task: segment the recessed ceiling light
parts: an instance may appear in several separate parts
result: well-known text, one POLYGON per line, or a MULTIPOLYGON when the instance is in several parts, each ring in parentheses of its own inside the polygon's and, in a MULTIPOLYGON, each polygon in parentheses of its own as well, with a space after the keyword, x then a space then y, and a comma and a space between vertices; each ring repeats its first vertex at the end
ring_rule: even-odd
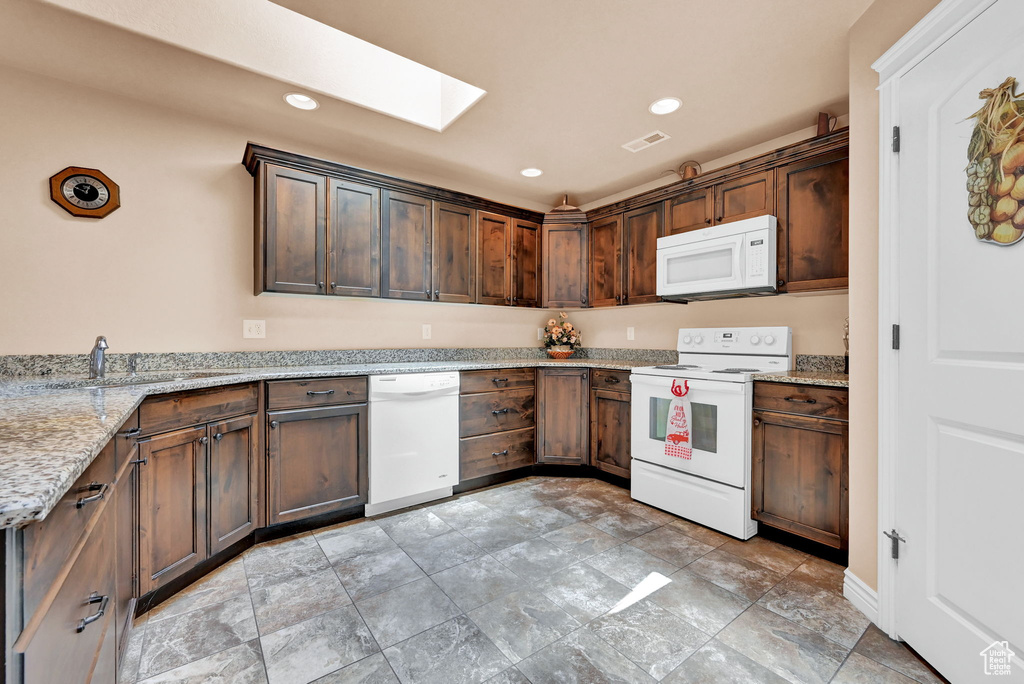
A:
POLYGON ((319 103, 311 97, 298 93, 289 93, 284 96, 284 100, 290 105, 296 108, 304 110, 313 110, 319 107, 319 103))
POLYGON ((520 171, 521 175, 528 177, 537 177, 542 175, 543 171, 537 168, 531 168, 525 168, 520 171))
POLYGON ((659 99, 653 102, 649 107, 650 112, 657 115, 663 115, 671 113, 677 110, 681 105, 681 100, 673 97, 659 99))

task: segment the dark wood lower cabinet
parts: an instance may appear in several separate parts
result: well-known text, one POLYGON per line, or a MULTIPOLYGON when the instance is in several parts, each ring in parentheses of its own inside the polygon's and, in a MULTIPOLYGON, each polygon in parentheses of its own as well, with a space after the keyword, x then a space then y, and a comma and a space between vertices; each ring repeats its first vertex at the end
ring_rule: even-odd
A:
POLYGON ((257 462, 257 417, 253 414, 213 424, 208 427, 209 446, 208 479, 208 503, 210 555, 214 555, 250 534, 257 526, 258 483, 257 462))
POLYGON ((589 370, 585 368, 540 368, 537 377, 537 459, 539 463, 583 465, 588 463, 588 438, 589 370))
POLYGON ((269 497, 269 524, 292 521, 331 512, 366 503, 368 490, 368 468, 367 404, 351 405, 268 412, 267 442, 269 497))
POLYGON ((760 522, 838 549, 846 549, 848 545, 848 425, 846 421, 760 410, 754 410, 753 426, 752 517, 760 522))
POLYGON ((206 467, 206 426, 198 426, 159 435, 140 443, 139 494, 139 568, 140 592, 144 594, 160 587, 194 567, 208 556, 206 525, 207 518, 206 467))
POLYGON ((136 572, 138 551, 136 530, 138 525, 138 462, 139 448, 136 440, 120 438, 124 441, 130 441, 130 447, 124 456, 127 462, 123 463, 114 487, 114 496, 110 505, 114 507, 115 551, 115 564, 116 600, 114 604, 117 650, 119 659, 127 643, 126 635, 130 632, 135 606, 135 600, 138 596, 138 585, 136 572))
POLYGON ((594 388, 590 394, 590 464, 606 472, 626 478, 630 478, 631 452, 631 395, 627 392, 612 391, 594 388))

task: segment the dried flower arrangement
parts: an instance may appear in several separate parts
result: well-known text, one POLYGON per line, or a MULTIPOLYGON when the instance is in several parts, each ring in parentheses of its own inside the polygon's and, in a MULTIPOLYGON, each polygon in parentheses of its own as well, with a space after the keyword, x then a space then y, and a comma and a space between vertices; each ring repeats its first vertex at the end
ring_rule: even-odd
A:
POLYGON ((544 345, 548 350, 549 355, 555 358, 568 358, 574 351, 582 346, 582 333, 568 320, 568 315, 564 312, 560 312, 558 319, 549 319, 545 331, 543 341, 544 345))

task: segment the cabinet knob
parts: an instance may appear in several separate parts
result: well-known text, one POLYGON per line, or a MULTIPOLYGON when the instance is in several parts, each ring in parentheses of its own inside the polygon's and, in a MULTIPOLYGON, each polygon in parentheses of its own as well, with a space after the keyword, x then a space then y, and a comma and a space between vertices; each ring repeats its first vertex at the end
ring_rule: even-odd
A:
POLYGON ((782 287, 784 286, 786 281, 782 279, 778 279, 777 284, 778 287, 782 287))
POLYGON ((581 304, 586 305, 587 303, 587 299, 584 295, 582 298, 581 296, 581 304))
POLYGON ((712 221, 712 220, 710 217, 705 219, 705 223, 708 225, 711 225, 712 221))
POLYGON ((219 442, 220 441, 222 440, 224 435, 221 433, 217 433, 216 435, 215 433, 214 439, 219 442))
POLYGON ((337 289, 336 288, 336 282, 331 282, 330 285, 331 290, 337 289))
POLYGON ((276 429, 277 428, 279 424, 278 421, 275 420, 270 422, 270 426, 272 429, 276 429))
POLYGON ((439 289, 435 289, 434 292, 434 298, 435 300, 439 298, 439 289))
POLYGON ((506 303, 512 304, 511 303, 512 299, 510 294, 507 296, 506 297, 506 303))
POLYGON ((204 436, 199 439, 199 443, 203 445, 204 445, 208 444, 209 440, 208 436, 204 436))
POLYGON ((319 281, 318 284, 318 288, 322 290, 324 289, 324 287, 325 283, 323 281, 319 281))
POLYGON ((724 217, 720 216, 715 218, 715 222, 718 223, 722 222, 723 218, 724 217))
POLYGON ((755 427, 759 426, 761 422, 760 419, 754 419, 753 422, 754 427, 755 427))

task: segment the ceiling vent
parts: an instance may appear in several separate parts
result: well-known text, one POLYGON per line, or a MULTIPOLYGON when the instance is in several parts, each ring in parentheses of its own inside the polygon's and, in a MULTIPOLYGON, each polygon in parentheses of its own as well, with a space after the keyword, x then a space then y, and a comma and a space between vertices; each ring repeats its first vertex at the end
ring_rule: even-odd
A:
POLYGON ((656 144, 664 141, 670 139, 670 136, 662 131, 656 130, 642 137, 622 145, 623 148, 635 153, 648 148, 656 144))

